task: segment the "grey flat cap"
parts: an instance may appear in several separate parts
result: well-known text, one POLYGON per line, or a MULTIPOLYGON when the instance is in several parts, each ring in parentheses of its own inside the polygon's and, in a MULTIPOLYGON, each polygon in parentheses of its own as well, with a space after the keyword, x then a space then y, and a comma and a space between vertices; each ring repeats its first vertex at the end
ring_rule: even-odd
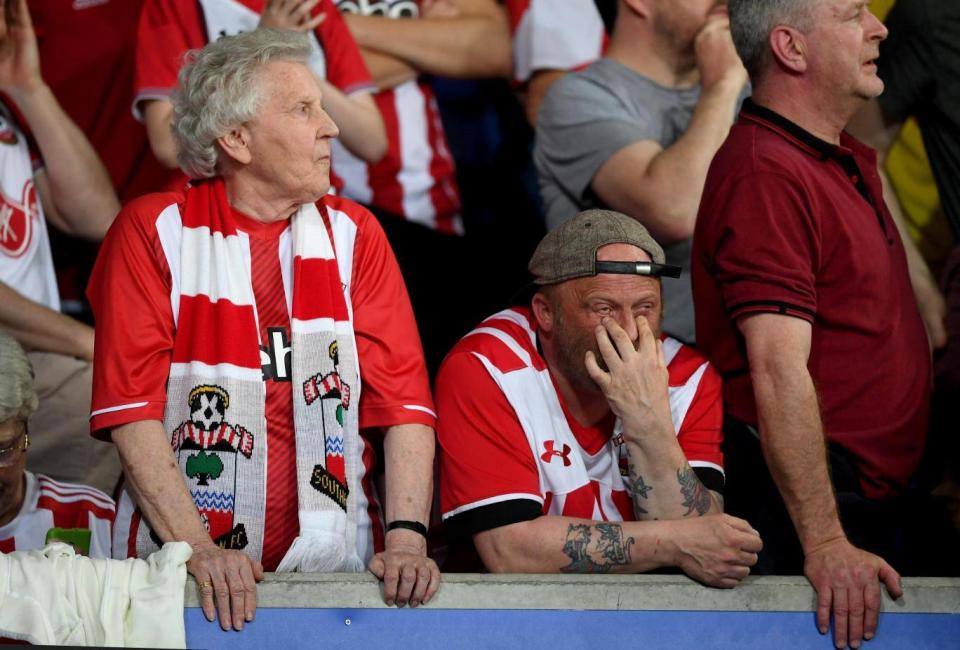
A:
MULTIPOLYGON (((645 251, 655 265, 664 265, 665 256, 662 248, 639 222, 619 212, 590 208, 551 231, 541 241, 527 266, 537 285, 549 285, 580 277, 595 276, 598 272, 596 258, 598 248, 613 243, 623 243, 635 246, 645 251)), ((601 272, 628 273, 643 275, 660 275, 651 271, 648 264, 629 267, 636 270, 609 270, 605 268, 601 272)))

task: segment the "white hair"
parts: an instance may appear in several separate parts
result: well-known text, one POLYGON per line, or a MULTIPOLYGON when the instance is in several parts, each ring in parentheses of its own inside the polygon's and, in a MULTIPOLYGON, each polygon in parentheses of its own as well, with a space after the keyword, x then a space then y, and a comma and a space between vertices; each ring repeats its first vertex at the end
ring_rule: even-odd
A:
POLYGON ((177 147, 177 160, 184 172, 193 178, 208 178, 216 175, 220 151, 216 140, 255 116, 262 100, 260 84, 257 78, 259 69, 273 60, 285 60, 306 63, 311 53, 311 46, 307 36, 301 33, 270 29, 258 29, 238 35, 223 37, 201 49, 187 52, 185 63, 179 74, 179 86, 173 97, 174 117, 172 127, 177 147))
POLYGON ((728 0, 728 9, 732 36, 737 52, 755 84, 772 60, 769 44, 770 33, 777 25, 787 25, 804 32, 809 31, 812 27, 812 10, 816 0, 728 0))
POLYGON ((5 333, 0 331, 0 422, 17 419, 26 423, 38 407, 38 398, 34 386, 34 373, 28 357, 16 339, 5 333))

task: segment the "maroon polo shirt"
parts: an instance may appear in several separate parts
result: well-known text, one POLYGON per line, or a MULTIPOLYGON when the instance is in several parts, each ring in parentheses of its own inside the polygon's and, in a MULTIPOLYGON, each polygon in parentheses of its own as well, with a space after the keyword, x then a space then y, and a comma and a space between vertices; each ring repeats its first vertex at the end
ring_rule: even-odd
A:
POLYGON ((737 123, 710 166, 696 227, 692 257, 692 270, 698 345, 724 378, 724 404, 730 416, 756 426, 757 415, 744 340, 735 322, 754 313, 777 313, 807 320, 812 326, 812 343, 808 367, 818 392, 827 440, 848 449, 857 460, 866 497, 885 498, 904 488, 920 462, 925 436, 931 373, 927 339, 910 284, 903 245, 884 202, 874 152, 845 133, 838 146, 823 141, 783 117, 747 99, 737 123))

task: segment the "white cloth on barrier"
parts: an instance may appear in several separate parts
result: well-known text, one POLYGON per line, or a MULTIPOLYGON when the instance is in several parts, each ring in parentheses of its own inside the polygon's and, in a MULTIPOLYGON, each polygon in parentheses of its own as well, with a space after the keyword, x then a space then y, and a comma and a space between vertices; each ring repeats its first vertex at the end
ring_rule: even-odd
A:
POLYGON ((72 547, 61 543, 53 543, 40 550, 0 554, 0 636, 42 645, 82 645, 186 648, 183 610, 186 564, 192 553, 191 547, 183 542, 168 543, 145 560, 135 559, 122 560, 92 559, 76 554, 72 547))

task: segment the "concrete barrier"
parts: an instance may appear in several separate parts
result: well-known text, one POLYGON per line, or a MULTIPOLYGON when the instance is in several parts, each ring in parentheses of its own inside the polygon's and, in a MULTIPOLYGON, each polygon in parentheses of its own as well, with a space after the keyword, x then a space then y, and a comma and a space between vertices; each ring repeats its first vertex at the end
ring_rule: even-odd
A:
MULTIPOLYGON (((789 648, 831 648, 830 638, 821 637, 814 626, 814 592, 801 577, 750 577, 732 591, 704 587, 680 575, 609 576, 445 574, 442 588, 430 605, 413 610, 388 608, 383 602, 379 583, 369 574, 271 574, 258 588, 258 618, 241 632, 223 633, 216 624, 207 623, 199 610, 195 584, 190 579, 186 591, 188 646, 208 648, 322 647, 433 648, 588 648, 595 646, 685 649, 734 648, 770 648, 774 643, 789 648)), ((903 599, 892 601, 884 594, 880 627, 877 636, 865 646, 871 649, 960 648, 960 579, 905 578, 903 599)))

